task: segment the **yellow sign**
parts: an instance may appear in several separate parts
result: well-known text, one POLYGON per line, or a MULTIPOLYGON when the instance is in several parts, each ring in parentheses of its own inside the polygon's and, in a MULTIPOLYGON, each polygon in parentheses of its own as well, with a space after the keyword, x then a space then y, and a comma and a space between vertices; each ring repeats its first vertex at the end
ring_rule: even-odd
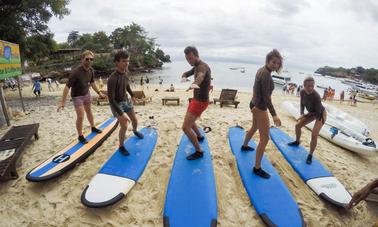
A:
POLYGON ((19 45, 4 41, 0 40, 0 80, 3 79, 11 77, 18 76, 22 74, 21 65, 21 60, 20 56, 19 45))

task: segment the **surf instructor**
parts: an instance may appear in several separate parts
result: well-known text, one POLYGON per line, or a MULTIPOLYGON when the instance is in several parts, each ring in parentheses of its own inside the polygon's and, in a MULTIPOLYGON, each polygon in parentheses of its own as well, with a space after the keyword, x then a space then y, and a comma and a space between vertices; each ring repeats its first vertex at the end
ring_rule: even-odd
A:
POLYGON ((253 88, 253 96, 250 103, 250 107, 252 114, 252 126, 245 136, 243 144, 241 148, 244 151, 251 151, 255 149, 247 145, 256 131, 259 130, 260 139, 256 149, 256 161, 253 169, 253 173, 261 177, 267 179, 271 176, 261 168, 261 162, 266 146, 269 140, 269 130, 270 126, 269 122, 268 109, 273 119, 274 123, 278 128, 281 124, 280 118, 277 115, 271 100, 271 95, 274 89, 274 84, 271 75, 273 71, 279 72, 282 67, 283 59, 280 53, 275 48, 267 54, 265 64, 265 65, 257 71, 253 88))
POLYGON ((115 54, 114 59, 116 69, 110 76, 107 81, 108 97, 110 105, 111 110, 113 114, 118 120, 120 124, 119 137, 119 151, 124 155, 129 155, 129 153, 124 146, 125 135, 127 128, 127 124, 130 118, 132 124, 133 130, 134 135, 141 139, 145 138, 143 134, 137 131, 137 120, 135 112, 134 113, 133 103, 135 103, 135 99, 129 83, 130 80, 128 75, 129 55, 124 51, 120 51, 115 54), (130 93, 131 101, 128 96, 127 93, 130 93))
POLYGON ((84 116, 85 112, 91 127, 91 131, 97 133, 101 133, 102 131, 96 128, 94 124, 94 118, 91 109, 91 97, 89 89, 90 85, 98 95, 102 98, 107 97, 100 92, 95 83, 94 78, 94 71, 91 66, 94 59, 94 55, 92 51, 87 50, 82 53, 81 65, 76 68, 72 71, 64 89, 62 98, 59 103, 57 111, 63 110, 65 106, 66 99, 69 91, 71 88, 71 95, 76 113, 77 117, 76 122, 76 127, 78 134, 78 141, 84 144, 88 143, 88 142, 83 135, 82 131, 84 116))
POLYGON ((204 136, 202 136, 195 122, 201 115, 205 111, 208 106, 209 98, 209 90, 211 82, 211 71, 209 66, 199 58, 199 54, 197 48, 192 46, 187 46, 184 51, 186 60, 193 68, 182 75, 182 82, 186 82, 189 80, 187 78, 194 75, 194 81, 186 91, 193 90, 193 98, 190 103, 187 110, 182 127, 182 129, 189 139, 195 148, 195 152, 187 157, 188 160, 195 160, 203 157, 203 152, 201 150, 199 142, 204 141, 204 136))
POLYGON ((321 129, 325 123, 327 117, 327 113, 324 107, 321 102, 321 97, 314 88, 315 86, 315 82, 313 77, 309 76, 310 77, 305 78, 303 82, 304 88, 300 93, 300 116, 296 125, 295 124, 296 140, 287 144, 293 146, 297 146, 300 144, 301 132, 301 128, 315 120, 314 128, 313 126, 310 145, 310 152, 305 163, 310 164, 312 163, 312 156, 314 152, 317 145, 317 140, 319 133, 321 129), (306 108, 308 112, 307 114, 304 114, 304 108, 306 108))

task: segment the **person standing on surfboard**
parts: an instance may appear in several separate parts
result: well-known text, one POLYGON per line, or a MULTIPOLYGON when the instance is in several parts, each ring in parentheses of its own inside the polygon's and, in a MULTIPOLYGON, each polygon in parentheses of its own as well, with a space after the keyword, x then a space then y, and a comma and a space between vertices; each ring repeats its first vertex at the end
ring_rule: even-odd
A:
POLYGON ((133 103, 135 103, 135 99, 129 83, 130 79, 128 75, 129 55, 124 51, 120 51, 115 54, 114 59, 116 69, 110 76, 107 81, 108 97, 112 113, 118 120, 120 124, 119 137, 119 149, 121 153, 125 155, 129 155, 129 153, 124 146, 125 135, 127 128, 128 118, 130 118, 132 124, 133 130, 134 135, 141 139, 145 138, 143 134, 137 131, 137 120, 135 112, 134 113, 133 103), (127 92, 131 97, 131 101, 128 97, 127 92))
POLYGON ((91 96, 89 90, 90 85, 98 95, 102 98, 106 97, 97 87, 94 80, 94 71, 91 66, 94 59, 94 55, 92 51, 87 50, 83 52, 82 57, 81 65, 76 68, 72 71, 70 76, 63 91, 63 95, 58 105, 58 112, 64 109, 67 96, 70 89, 71 89, 71 95, 75 109, 77 117, 76 122, 76 126, 78 134, 78 141, 84 144, 88 142, 83 135, 82 131, 84 116, 85 112, 91 127, 92 132, 99 133, 103 132, 101 130, 96 128, 94 124, 94 118, 91 109, 91 96))
POLYGON ((193 98, 190 103, 187 110, 182 127, 182 129, 192 143, 195 148, 195 152, 187 157, 188 160, 195 160, 203 157, 203 153, 201 150, 199 143, 204 140, 204 136, 202 136, 195 122, 201 115, 205 111, 208 106, 209 98, 209 90, 211 82, 211 71, 208 65, 199 58, 199 54, 197 48, 192 46, 187 46, 184 51, 187 62, 194 68, 182 74, 182 82, 186 82, 189 80, 187 78, 194 75, 194 81, 187 90, 188 91, 193 89, 193 98))
POLYGON ((315 82, 313 77, 310 76, 305 79, 303 83, 304 89, 300 93, 300 116, 296 125, 295 126, 296 136, 296 140, 292 142, 288 143, 288 145, 293 146, 298 146, 300 143, 301 132, 301 128, 315 120, 315 123, 312 132, 311 140, 310 145, 310 152, 305 163, 310 164, 312 163, 312 156, 314 152, 317 145, 317 140, 319 133, 321 129, 325 123, 327 115, 327 113, 324 107, 321 102, 321 97, 314 88, 315 82), (304 108, 306 108, 308 112, 305 116, 304 114, 304 108))
POLYGON ((261 168, 261 161, 267 144, 269 140, 269 118, 267 110, 268 110, 273 118, 274 123, 278 128, 281 124, 280 118, 277 115, 271 100, 271 95, 274 89, 274 84, 271 75, 273 71, 279 72, 282 68, 283 59, 280 53, 274 48, 266 57, 265 65, 257 71, 253 88, 253 96, 250 103, 250 107, 252 114, 252 126, 245 136, 241 150, 246 151, 253 151, 252 147, 248 146, 248 143, 256 131, 259 130, 260 139, 256 149, 256 162, 253 169, 253 173, 263 178, 270 179, 270 175, 261 168))

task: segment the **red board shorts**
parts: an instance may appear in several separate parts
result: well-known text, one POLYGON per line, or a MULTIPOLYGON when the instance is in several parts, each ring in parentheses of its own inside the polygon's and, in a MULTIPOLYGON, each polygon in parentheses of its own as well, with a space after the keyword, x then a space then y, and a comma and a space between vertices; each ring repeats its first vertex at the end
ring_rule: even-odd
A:
POLYGON ((192 99, 188 107, 187 112, 189 112, 195 116, 198 117, 200 117, 203 112, 205 111, 208 106, 208 102, 204 102, 193 99, 192 99))
POLYGON ((72 98, 74 106, 74 107, 78 107, 86 105, 89 105, 91 102, 91 96, 89 92, 86 95, 82 96, 77 96, 72 98))

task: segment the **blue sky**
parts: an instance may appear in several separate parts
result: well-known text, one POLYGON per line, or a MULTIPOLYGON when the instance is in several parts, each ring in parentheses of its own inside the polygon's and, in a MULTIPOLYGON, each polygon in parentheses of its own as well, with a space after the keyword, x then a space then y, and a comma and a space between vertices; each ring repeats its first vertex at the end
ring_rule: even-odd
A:
POLYGON ((184 60, 183 50, 186 45, 193 45, 197 46, 203 59, 212 60, 257 63, 261 64, 264 60, 266 53, 273 48, 280 50, 284 57, 286 67, 307 70, 314 70, 323 65, 350 67, 360 66, 378 68, 378 1, 370 0, 359 1, 347 0, 320 0, 316 1, 282 0, 235 0, 231 1, 213 0, 170 1, 162 0, 145 1, 139 0, 130 1, 114 0, 110 1, 90 0, 72 0, 68 7, 72 13, 61 20, 54 18, 49 22, 49 28, 55 35, 55 39, 61 42, 66 41, 69 31, 77 30, 81 33, 91 33, 102 30, 109 34, 116 28, 135 22, 143 26, 151 37, 155 37, 163 50, 170 55, 173 60, 184 60))

